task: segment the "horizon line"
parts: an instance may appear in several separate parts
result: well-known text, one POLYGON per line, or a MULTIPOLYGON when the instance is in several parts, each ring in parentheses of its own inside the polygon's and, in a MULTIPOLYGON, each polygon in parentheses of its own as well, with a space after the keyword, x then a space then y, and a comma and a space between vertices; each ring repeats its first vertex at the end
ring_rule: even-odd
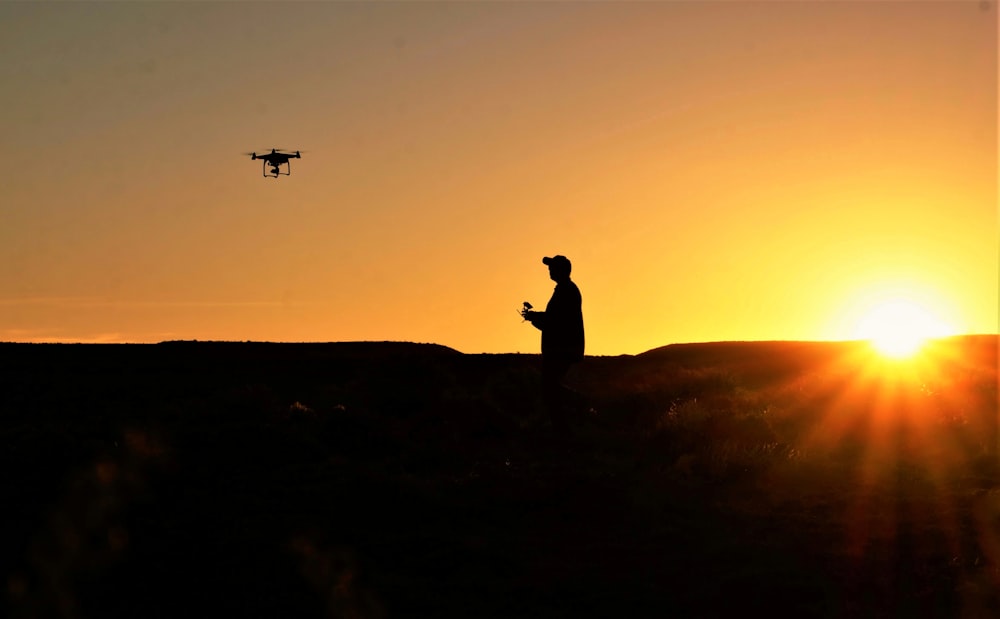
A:
MULTIPOLYGON (((232 340, 170 339, 154 341, 112 341, 100 338, 88 339, 50 338, 41 338, 37 340, 27 341, 0 340, 0 345, 46 345, 139 346, 153 346, 165 344, 256 344, 279 345, 326 345, 349 344, 406 344, 422 346, 436 346, 449 349, 462 354, 511 354, 540 355, 540 352, 525 352, 515 351, 493 352, 482 351, 466 352, 452 346, 435 342, 423 342, 407 340, 260 340, 232 340)), ((788 343, 833 344, 864 343, 873 341, 869 338, 827 339, 768 339, 705 340, 672 342, 653 346, 638 353, 616 353, 588 354, 584 357, 599 357, 635 355, 672 346, 727 344, 761 344, 788 343)), ((1000 332, 971 332, 925 338, 929 342, 962 338, 1000 337, 1000 332)))

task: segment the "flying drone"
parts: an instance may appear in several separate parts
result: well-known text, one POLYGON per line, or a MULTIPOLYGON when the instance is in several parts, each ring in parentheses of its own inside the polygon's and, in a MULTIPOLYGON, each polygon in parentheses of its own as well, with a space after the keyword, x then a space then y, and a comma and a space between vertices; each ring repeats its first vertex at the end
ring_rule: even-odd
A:
POLYGON ((285 149, 276 149, 272 148, 270 152, 258 156, 256 152, 244 153, 251 156, 252 160, 262 159, 262 175, 265 177, 271 177, 276 178, 281 175, 290 175, 290 164, 289 160, 292 158, 301 158, 300 151, 297 150, 293 153, 279 151, 285 149), (280 168, 285 165, 285 172, 280 168))

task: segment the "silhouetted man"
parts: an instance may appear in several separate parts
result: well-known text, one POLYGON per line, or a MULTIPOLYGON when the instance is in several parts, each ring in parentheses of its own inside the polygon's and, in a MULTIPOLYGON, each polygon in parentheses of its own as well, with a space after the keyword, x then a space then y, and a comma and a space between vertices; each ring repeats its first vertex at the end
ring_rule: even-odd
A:
POLYGON ((567 420, 562 405, 562 381, 572 365, 584 358, 584 330, 582 312, 582 297, 577 285, 570 279, 571 263, 565 256, 544 257, 542 261, 549 269, 549 276, 557 284, 544 312, 531 311, 527 305, 521 315, 542 332, 541 341, 542 363, 542 383, 543 397, 554 426, 561 430, 567 429, 567 420))

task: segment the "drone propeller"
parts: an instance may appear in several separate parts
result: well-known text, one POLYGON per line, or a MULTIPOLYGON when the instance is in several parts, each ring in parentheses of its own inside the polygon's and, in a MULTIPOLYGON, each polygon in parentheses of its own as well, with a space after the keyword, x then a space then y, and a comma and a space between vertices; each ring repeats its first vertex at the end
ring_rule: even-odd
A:
POLYGON ((254 159, 263 159, 270 155, 286 155, 295 157, 308 152, 307 150, 297 150, 273 148, 271 149, 265 149, 261 150, 259 155, 256 151, 248 152, 243 152, 242 155, 251 157, 254 159))

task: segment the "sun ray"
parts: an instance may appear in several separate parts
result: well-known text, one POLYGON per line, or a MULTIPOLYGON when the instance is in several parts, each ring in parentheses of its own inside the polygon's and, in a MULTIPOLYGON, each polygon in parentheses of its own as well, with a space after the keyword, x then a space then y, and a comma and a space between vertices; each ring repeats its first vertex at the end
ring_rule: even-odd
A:
POLYGON ((811 426, 802 437, 805 451, 828 458, 836 465, 851 488, 842 507, 848 527, 843 531, 846 556, 864 562, 871 548, 898 545, 909 548, 921 545, 920 553, 961 557, 967 553, 961 518, 963 495, 955 486, 955 477, 988 452, 998 432, 989 430, 989 401, 996 399, 995 392, 983 387, 994 383, 987 374, 996 368, 995 351, 971 349, 967 338, 933 338, 925 341, 919 353, 906 359, 888 358, 884 353, 861 342, 844 342, 844 353, 785 393, 784 405, 793 407, 795 414, 812 416, 811 426), (914 523, 933 519, 938 537, 925 539, 915 534, 914 523))

